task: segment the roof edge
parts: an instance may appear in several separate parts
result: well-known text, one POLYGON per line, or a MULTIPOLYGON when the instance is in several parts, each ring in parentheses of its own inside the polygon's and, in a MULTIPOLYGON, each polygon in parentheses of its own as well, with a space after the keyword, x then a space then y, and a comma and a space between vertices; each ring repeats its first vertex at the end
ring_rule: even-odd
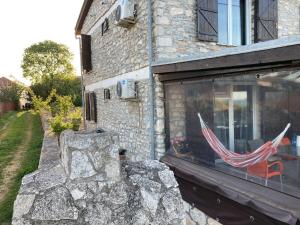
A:
POLYGON ((79 35, 81 34, 81 30, 83 26, 83 24, 88 13, 93 2, 93 0, 84 0, 83 6, 82 7, 78 18, 77 21, 75 28, 75 35, 79 35))

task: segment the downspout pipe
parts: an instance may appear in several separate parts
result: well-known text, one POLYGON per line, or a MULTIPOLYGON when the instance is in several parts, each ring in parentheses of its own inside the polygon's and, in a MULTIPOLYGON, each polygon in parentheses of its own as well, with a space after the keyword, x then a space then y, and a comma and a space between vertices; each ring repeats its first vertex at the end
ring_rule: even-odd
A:
POLYGON ((150 132, 149 130, 150 136, 150 159, 154 160, 156 159, 155 144, 156 140, 155 133, 155 97, 154 76, 152 68, 153 58, 153 15, 152 4, 152 0, 147 0, 147 6, 148 10, 147 15, 148 16, 147 21, 147 37, 148 55, 149 75, 149 92, 150 112, 150 132))
MULTIPOLYGON (((83 125, 85 130, 86 128, 86 124, 85 117, 86 119, 85 110, 85 97, 84 93, 85 89, 84 88, 83 75, 84 75, 83 71, 82 66, 81 67, 80 71, 81 75, 81 90, 82 94, 81 92, 82 98, 82 109, 83 125)), ((80 52, 80 55, 82 55, 81 48, 81 37, 79 35, 75 35, 75 38, 78 40, 80 52)), ((83 65, 82 64, 82 57, 80 57, 80 58, 80 65, 83 65)))

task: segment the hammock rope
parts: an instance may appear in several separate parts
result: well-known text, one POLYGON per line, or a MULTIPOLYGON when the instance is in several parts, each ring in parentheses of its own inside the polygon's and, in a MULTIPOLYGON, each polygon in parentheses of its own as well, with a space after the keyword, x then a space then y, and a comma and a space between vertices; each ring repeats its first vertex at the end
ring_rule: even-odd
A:
POLYGON ((239 154, 231 151, 226 148, 212 131, 206 124, 199 113, 198 114, 203 134, 207 141, 211 147, 220 157, 224 161, 230 165, 234 167, 244 168, 266 160, 271 156, 277 153, 277 149, 288 129, 289 129, 291 125, 289 122, 285 128, 273 141, 269 141, 264 144, 254 151, 250 153, 244 154, 239 154))

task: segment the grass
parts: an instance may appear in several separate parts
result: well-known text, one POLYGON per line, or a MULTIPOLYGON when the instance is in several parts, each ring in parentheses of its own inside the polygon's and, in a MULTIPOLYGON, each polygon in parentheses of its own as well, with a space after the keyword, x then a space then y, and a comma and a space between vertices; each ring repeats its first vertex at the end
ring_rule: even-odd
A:
POLYGON ((2 184, 3 180, 3 169, 10 163, 12 159, 14 154, 13 153, 22 142, 24 139, 28 128, 28 124, 26 124, 29 119, 30 113, 26 112, 19 112, 15 118, 11 121, 6 129, 2 131, 6 133, 5 137, 0 142, 0 184, 2 184))
POLYGON ((13 111, 11 112, 5 113, 4 115, 0 115, 0 130, 4 127, 6 123, 13 119, 13 118, 16 114, 17 113, 13 111))
MULTIPOLYGON (((15 137, 15 135, 19 134, 24 134, 19 130, 25 130, 26 122, 32 120, 32 137, 29 143, 28 147, 22 160, 20 168, 13 180, 9 191, 2 202, 0 202, 0 224, 2 225, 7 224, 11 224, 11 221, 13 209, 13 204, 21 184, 21 181, 23 176, 36 170, 38 167, 40 152, 42 146, 43 134, 41 123, 39 115, 32 112, 27 112, 19 115, 12 123, 16 123, 15 124, 13 129, 15 133, 12 138, 16 140, 14 143, 12 140, 12 144, 15 146, 19 143, 19 139, 15 137), (29 116, 31 119, 29 120, 29 116)), ((1 154, 0 157, 1 160, 1 154)))

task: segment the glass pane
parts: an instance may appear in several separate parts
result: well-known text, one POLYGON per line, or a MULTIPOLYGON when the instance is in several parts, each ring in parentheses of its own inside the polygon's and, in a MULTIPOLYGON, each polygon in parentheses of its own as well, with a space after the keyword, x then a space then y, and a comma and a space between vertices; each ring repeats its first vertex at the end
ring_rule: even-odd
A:
MULTIPOLYGON (((300 76, 300 72, 291 70, 285 70, 276 72, 262 72, 257 79, 257 73, 244 75, 223 77, 213 79, 203 79, 196 81, 185 81, 178 83, 170 83, 165 85, 166 101, 166 115, 167 142, 169 153, 179 157, 220 171, 244 179, 263 185, 268 183, 268 187, 293 195, 300 198, 300 76), (284 129, 289 122, 291 126, 276 147, 277 151, 265 160, 257 150, 269 142, 274 140, 284 129), (197 114, 199 113, 208 127, 202 128, 197 114), (270 175, 270 170, 279 172, 270 175), (226 152, 226 157, 222 157, 222 151, 226 152), (255 159, 248 159, 249 155, 253 155, 255 159), (281 183, 280 174, 282 178, 281 183)), ((268 153, 273 149, 267 146, 263 149, 268 153)))
POLYGON ((252 101, 252 93, 253 87, 249 85, 250 86, 244 85, 234 85, 232 97, 233 99, 233 110, 234 119, 233 123, 234 129, 234 144, 235 152, 240 153, 246 153, 248 141, 253 139, 253 132, 252 101))
POLYGON ((233 0, 232 11, 232 22, 231 20, 232 26, 232 41, 233 45, 241 45, 242 43, 242 38, 241 40, 242 32, 242 25, 241 21, 242 19, 241 12, 241 8, 240 1, 238 0, 233 0))
POLYGON ((219 0, 218 3, 218 42, 221 44, 228 44, 228 5, 227 0, 219 0))

